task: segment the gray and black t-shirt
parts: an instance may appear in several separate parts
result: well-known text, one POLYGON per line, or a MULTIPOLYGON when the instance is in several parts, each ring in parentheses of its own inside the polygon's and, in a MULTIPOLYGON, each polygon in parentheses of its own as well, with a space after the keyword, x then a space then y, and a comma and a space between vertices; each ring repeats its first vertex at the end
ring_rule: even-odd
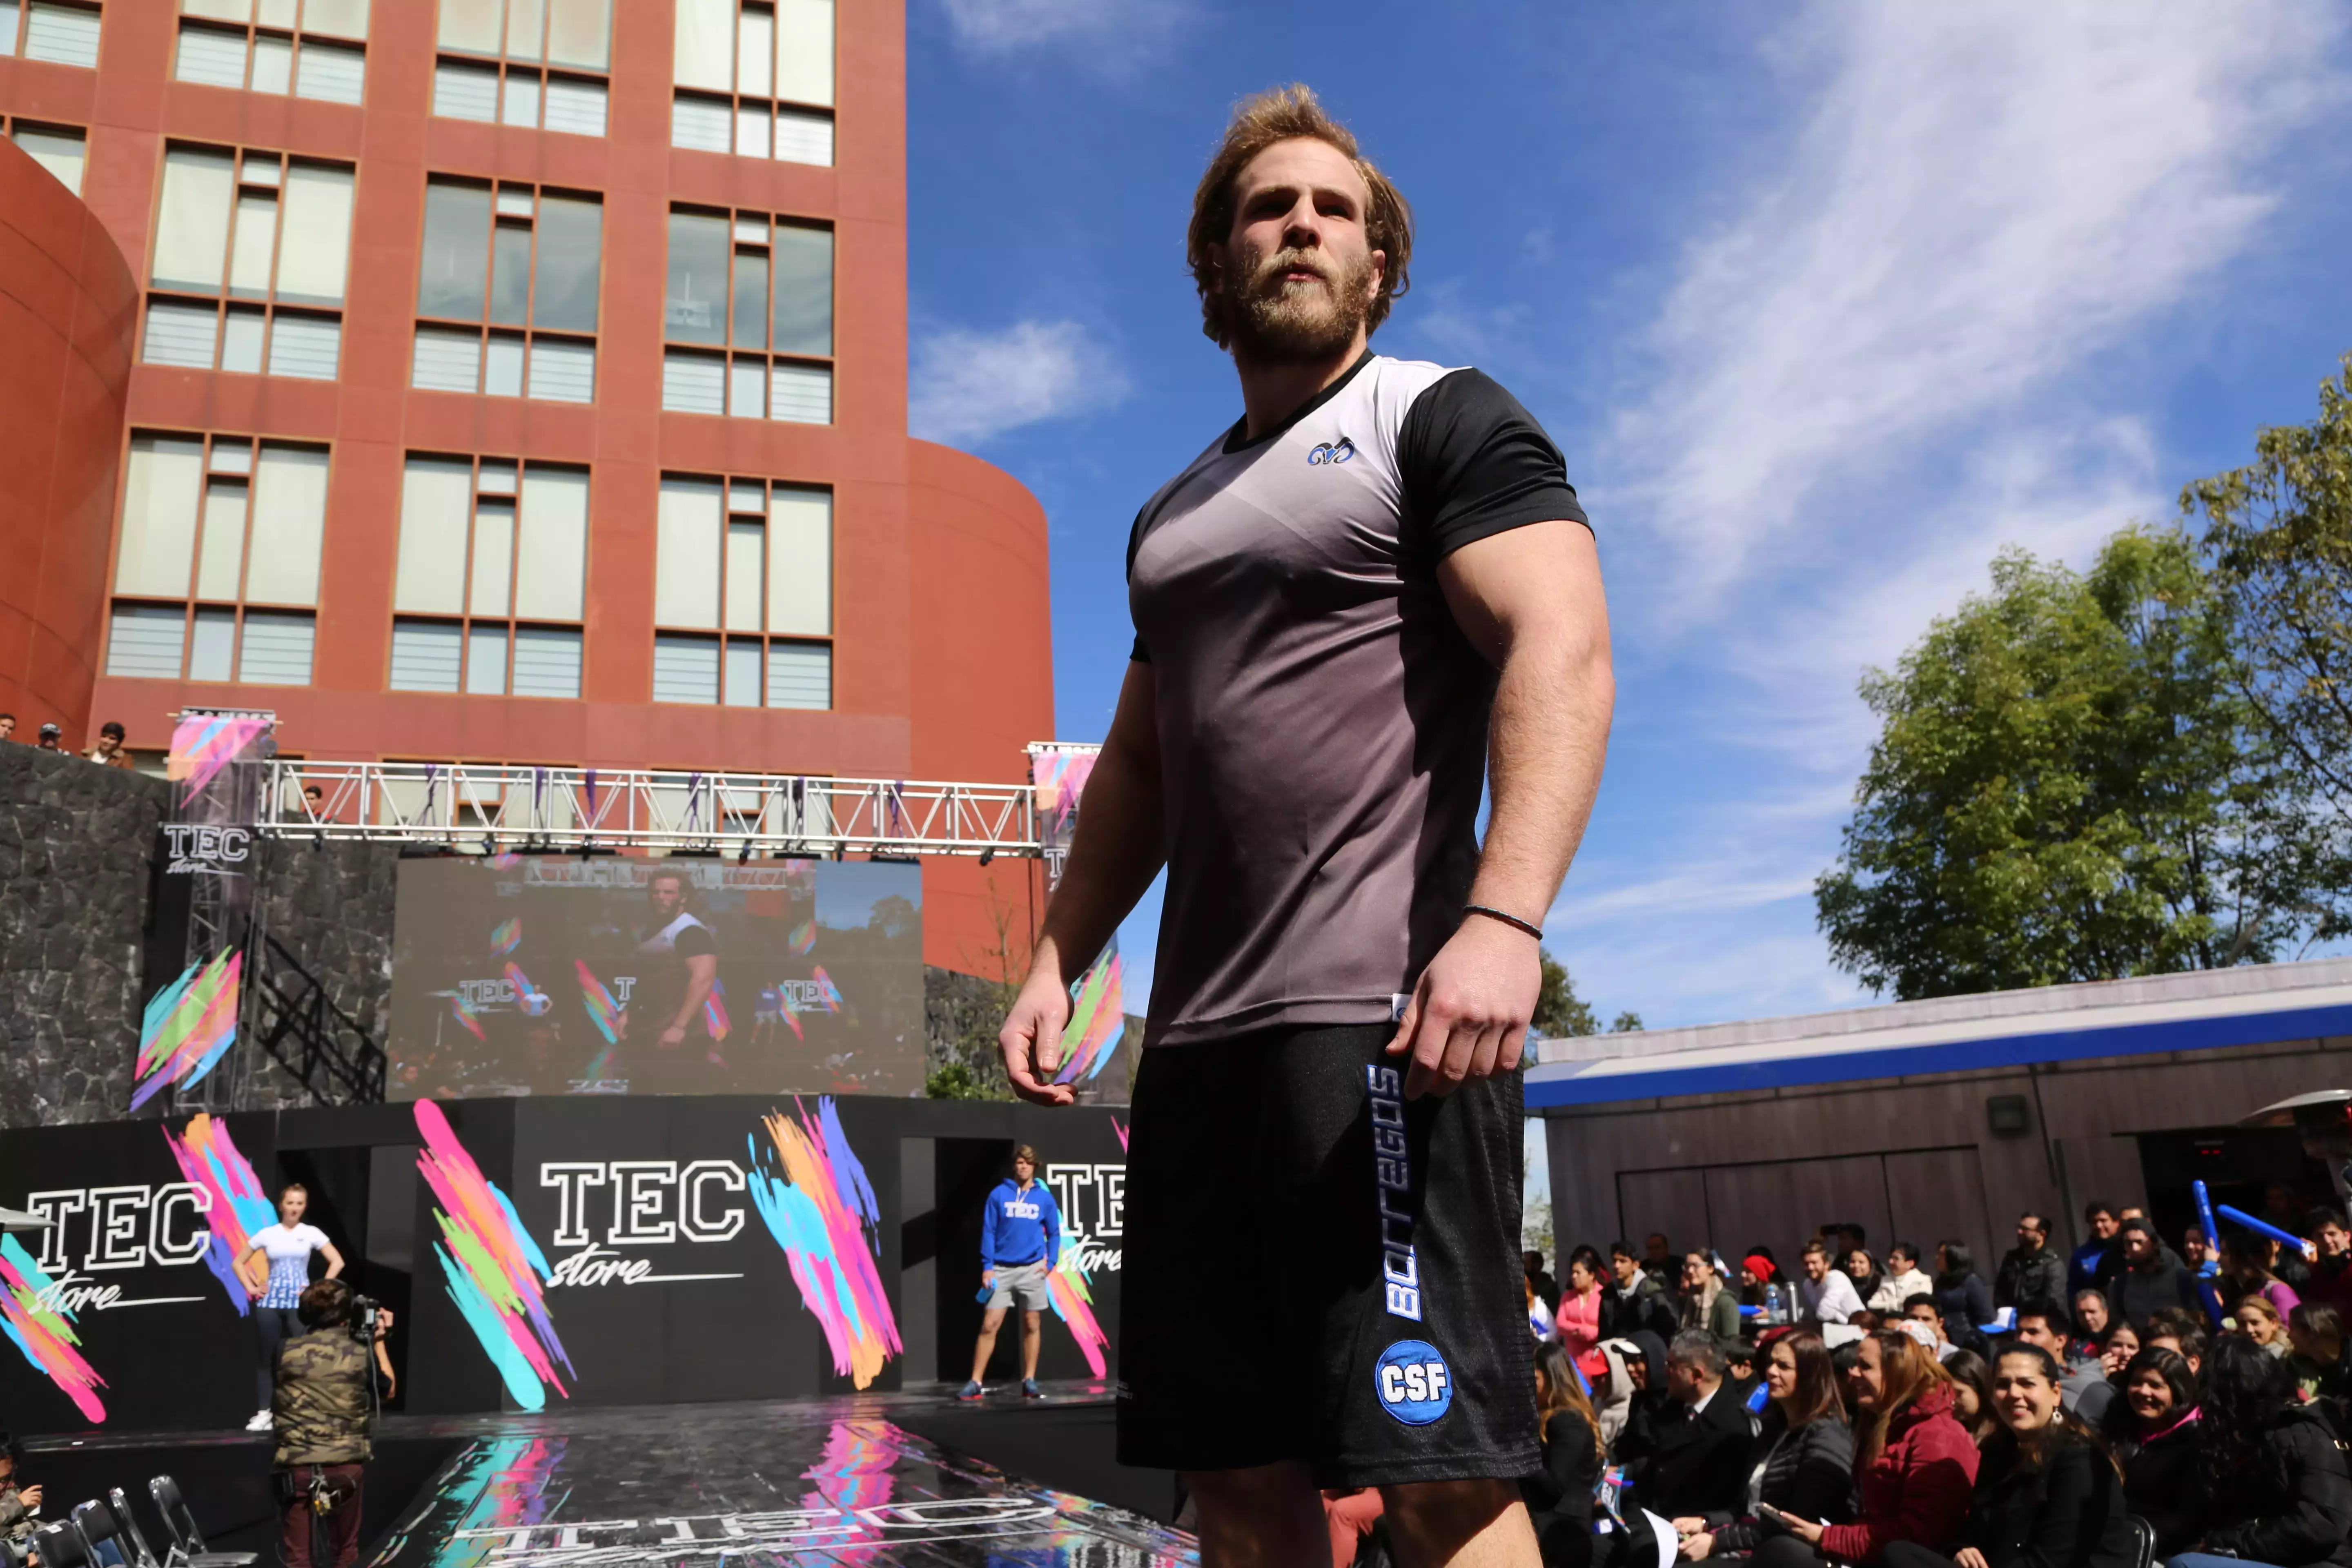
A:
POLYGON ((1540 521, 1585 520, 1556 447, 1513 397, 1479 372, 1367 355, 1283 426, 1251 443, 1239 423, 1148 502, 1136 521, 1128 557, 1135 655, 1154 671, 1169 863, 1147 1043, 1192 1043, 1269 1026, 1381 1023, 1455 927, 1472 880, 1495 672, 1459 632, 1436 582, 1438 562, 1475 539, 1540 521))

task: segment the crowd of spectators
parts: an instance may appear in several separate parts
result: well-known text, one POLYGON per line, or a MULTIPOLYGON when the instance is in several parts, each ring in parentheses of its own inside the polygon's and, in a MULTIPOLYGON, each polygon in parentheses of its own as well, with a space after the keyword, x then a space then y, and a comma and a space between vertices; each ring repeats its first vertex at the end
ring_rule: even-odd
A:
POLYGON ((2352 1567, 2352 1226, 2334 1208, 2294 1214, 2282 1192, 2266 1205, 2270 1221, 2314 1239, 2309 1257, 2247 1230, 2189 1231, 2172 1247, 2141 1210, 2095 1203, 2084 1216, 2090 1239, 2070 1255, 2055 1250, 2047 1215, 2021 1215, 2013 1246, 1987 1271, 1958 1238, 1873 1253, 1860 1226, 1825 1225, 1790 1267, 1759 1245, 1729 1262, 1711 1247, 1676 1253, 1664 1237, 1569 1249, 1557 1282, 1538 1252, 1526 1256, 1544 1469, 1522 1483, 1547 1565, 1610 1568, 1754 1557, 1759 1568, 2146 1568, 2147 1563, 2352 1567))
MULTIPOLYGON (((101 725, 97 740, 92 746, 79 754, 86 759, 108 766, 131 768, 136 764, 125 748, 127 737, 125 727, 118 721, 110 721, 101 725)), ((38 729, 36 743, 39 750, 63 751, 61 728, 56 722, 44 722, 38 729)), ((0 711, 0 742, 13 742, 18 721, 15 713, 0 711)))

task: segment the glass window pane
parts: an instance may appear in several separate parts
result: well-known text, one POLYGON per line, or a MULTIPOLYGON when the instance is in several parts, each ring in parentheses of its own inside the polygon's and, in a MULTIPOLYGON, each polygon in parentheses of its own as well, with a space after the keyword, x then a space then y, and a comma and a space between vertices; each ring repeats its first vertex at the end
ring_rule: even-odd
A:
POLYGON ((506 53, 510 59, 535 61, 540 59, 544 29, 545 11, 544 0, 507 0, 506 53))
POLYGON ((585 404, 593 401, 595 350, 591 343, 540 338, 530 342, 529 396, 534 399, 585 404))
POLYGON ((187 674, 190 679, 226 682, 231 679, 234 666, 236 612, 225 609, 199 609, 194 616, 189 654, 187 674))
POLYGON ((511 460, 499 459, 484 459, 479 464, 476 482, 479 493, 515 496, 518 492, 518 464, 511 460))
POLYGON ((339 363, 341 321, 336 318, 310 316, 279 310, 269 329, 268 374, 277 376, 330 381, 336 379, 339 363))
POLYGON ((484 187, 434 181, 427 186, 418 306, 419 314, 479 321, 484 313, 488 283, 491 193, 484 187))
POLYGON ((679 93, 674 102, 670 144, 677 148, 726 153, 730 150, 733 117, 730 101, 679 93))
POLYGON ((764 98, 772 96, 774 23, 774 14, 762 7, 745 5, 740 17, 737 55, 737 89, 740 93, 764 98))
POLYGON ((831 371, 826 367, 775 362, 771 372, 770 416, 780 421, 822 424, 829 423, 832 416, 831 371))
POLYGON ((486 122, 496 121, 499 78, 496 68, 445 60, 436 65, 432 112, 435 116, 486 122))
POLYGON ((766 253, 741 249, 735 254, 732 317, 732 342, 736 347, 757 349, 766 347, 769 261, 766 253))
POLYGON ((727 527, 727 549, 724 601, 724 626, 729 631, 759 632, 761 628, 765 594, 764 526, 757 521, 730 521, 727 527))
POLYGON ((774 158, 817 166, 831 166, 834 162, 834 121, 828 113, 793 110, 778 110, 774 130, 774 158))
POLYGON ((735 137, 733 152, 738 155, 763 159, 771 158, 772 151, 772 112, 765 103, 739 105, 735 117, 735 137))
POLYGON ((202 441, 138 434, 131 443, 116 579, 118 593, 180 598, 187 594, 203 479, 202 441))
POLYGON ((536 77, 511 71, 505 80, 505 95, 501 116, 502 122, 510 125, 537 128, 540 115, 540 81, 536 77))
POLYGON ((725 647, 723 694, 724 704, 732 707, 760 707, 762 696, 762 645, 757 638, 731 641, 725 647))
POLYGON ((503 21, 501 0, 440 0, 438 43, 445 47, 494 55, 499 52, 503 21))
POLYGON ((389 684, 392 689, 455 692, 459 689, 462 630, 456 623, 395 621, 394 631, 389 684))
POLYGON ((289 39, 262 37, 255 39, 249 87, 252 91, 286 96, 293 83, 293 45, 289 39))
POLYGON ((76 195, 79 195, 85 159, 85 141, 79 132, 48 130, 19 124, 11 134, 16 144, 76 195))
POLYGON ((25 58, 88 68, 96 67, 100 43, 100 16, 97 10, 36 2, 31 6, 25 35, 25 58))
POLYGON ((768 630, 772 633, 811 636, 830 635, 832 497, 830 490, 778 486, 772 493, 769 513, 769 573, 768 630))
POLYGON ((469 613, 476 616, 493 616, 504 621, 509 615, 515 517, 513 502, 485 499, 478 503, 474 525, 468 602, 469 613))
POLYGON ((404 476, 394 600, 395 610, 453 614, 460 611, 473 485, 470 464, 461 460, 411 456, 406 462, 404 476))
POLYGON ((246 24, 251 20, 252 0, 182 0, 181 10, 184 16, 206 17, 246 24))
POLYGON ((483 346, 478 332, 419 328, 415 340, 411 385, 415 388, 474 394, 478 391, 483 346))
POLYGON ((655 611, 656 624, 668 626, 717 627, 719 620, 722 491, 717 481, 667 479, 661 484, 657 513, 656 593, 655 611))
POLYGON ((543 124, 547 131, 590 136, 602 137, 606 133, 607 93, 603 84, 552 78, 547 82, 544 94, 543 124))
POLYGON ((185 611, 176 606, 118 605, 113 611, 105 672, 111 678, 177 679, 181 673, 186 622, 185 611))
POLYGON ((610 55, 611 0, 550 0, 548 28, 547 57, 551 64, 575 66, 602 70, 608 67, 610 55))
POLYGON ((218 290, 223 279, 235 184, 233 158, 224 153, 173 148, 165 153, 162 196, 158 214, 152 276, 155 284, 218 290))
POLYGON ((296 95, 310 100, 357 105, 362 102, 364 90, 365 56, 362 50, 305 39, 300 47, 296 95))
POLYGON ((540 327, 594 332, 598 326, 602 206, 597 202, 542 195, 540 205, 532 323, 540 327))
POLYGON ((782 100, 829 107, 835 103, 835 0, 777 0, 775 96, 782 100))
POLYGON ((265 444, 254 476, 251 558, 245 594, 249 602, 314 605, 317 599, 330 455, 322 448, 265 444))
POLYGON ((245 86, 247 54, 247 35, 184 24, 180 30, 173 78, 178 80, 239 90, 245 86))
POLYGON ((524 341, 519 334, 494 334, 488 342, 482 392, 487 395, 521 397, 524 390, 524 341))
POLYGON ((304 0, 302 25, 304 32, 328 34, 338 37, 363 39, 367 37, 370 7, 369 0, 304 0))
POLYGON ((713 705, 719 700, 719 643, 718 638, 663 635, 656 637, 652 700, 658 702, 713 705))
POLYGON ((205 495, 203 527, 197 559, 195 592, 197 598, 235 602, 239 597, 244 562, 248 488, 244 481, 215 479, 208 483, 205 495))
POLYGON ((674 212, 669 216, 667 279, 665 304, 666 335, 675 341, 716 344, 724 343, 730 247, 728 220, 712 215, 674 212))
POLYGON ((513 695, 542 698, 576 699, 580 696, 582 635, 577 630, 541 627, 518 627, 514 638, 512 684, 513 695))
POLYGON ((662 406, 667 411, 709 415, 724 415, 726 408, 727 363, 719 355, 671 351, 665 354, 662 406))
POLYGON ((533 466, 524 476, 521 489, 515 601, 515 615, 526 618, 576 621, 582 618, 584 589, 584 557, 588 526, 589 476, 586 471, 533 466))
POLYGON ((258 307, 232 307, 227 312, 222 339, 219 368, 224 372, 238 374, 259 374, 262 370, 266 317, 258 307))
POLYGON ((315 637, 315 616, 306 613, 247 611, 239 652, 237 680, 248 684, 299 686, 310 683, 315 637))
POLYGON ((730 417, 761 418, 765 416, 765 396, 769 374, 768 362, 761 358, 740 357, 730 363, 727 414, 730 417))
POLYGON ((255 19, 262 26, 293 30, 296 26, 298 13, 298 0, 257 0, 255 19))
POLYGON ((729 91, 732 81, 732 47, 737 0, 677 0, 675 30, 674 80, 677 86, 729 91))
POLYGON ((769 646, 768 707, 825 710, 832 706, 832 648, 827 645, 776 642, 769 646))
POLYGON ((467 641, 466 691, 469 694, 503 695, 507 688, 507 627, 503 625, 469 627, 467 641))
POLYGON ((236 199, 235 229, 230 253, 228 281, 231 294, 247 298, 264 298, 268 293, 277 235, 278 197, 272 193, 241 192, 236 199))
POLYGON ((194 306, 154 300, 149 304, 142 353, 142 363, 209 370, 213 366, 217 326, 217 310, 210 305, 194 306))
POLYGON ((773 237, 774 299, 774 347, 778 352, 822 355, 833 353, 834 279, 834 232, 830 229, 779 224, 773 237))
POLYGON ((284 185, 285 218, 277 279, 277 298, 308 303, 341 304, 345 295, 354 190, 354 172, 347 168, 297 163, 289 168, 284 185))
POLYGON ((491 288, 488 310, 490 321, 505 324, 522 325, 528 321, 531 234, 530 226, 501 221, 495 226, 491 288))

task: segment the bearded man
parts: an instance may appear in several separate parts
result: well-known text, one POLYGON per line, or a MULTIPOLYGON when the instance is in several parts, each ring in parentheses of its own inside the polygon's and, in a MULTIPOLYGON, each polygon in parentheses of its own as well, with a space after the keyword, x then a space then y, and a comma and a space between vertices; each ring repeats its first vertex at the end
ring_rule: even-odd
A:
POLYGON ((1119 1459, 1186 1473, 1209 1568, 1314 1562, 1329 1550, 1317 1489, 1378 1489, 1400 1562, 1536 1564, 1538 1550, 1513 1479, 1539 1467, 1518 1259, 1521 1047, 1539 987, 1538 939, 1598 788, 1613 697, 1606 614, 1594 540, 1552 441, 1511 396, 1478 372, 1374 356, 1366 345, 1406 285, 1412 231, 1405 201, 1302 86, 1242 104, 1198 188, 1187 247, 1209 337, 1234 355, 1245 413, 1141 510, 1128 549, 1135 646, 1064 878, 999 1041, 1015 1089, 1041 1105, 1072 1101, 1054 1078, 1076 978, 1163 867, 1168 879, 1129 1152, 1118 1423, 1119 1459), (1204 1290, 1246 1317, 1246 1329, 1204 1343, 1198 1319, 1204 1290), (1483 847, 1475 833, 1483 784, 1493 811, 1483 847))

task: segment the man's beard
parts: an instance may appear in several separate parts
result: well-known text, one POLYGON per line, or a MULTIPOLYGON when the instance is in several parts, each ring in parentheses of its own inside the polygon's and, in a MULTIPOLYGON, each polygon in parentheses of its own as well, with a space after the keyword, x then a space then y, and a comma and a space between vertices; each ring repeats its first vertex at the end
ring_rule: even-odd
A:
POLYGON ((1237 358, 1257 364, 1309 363, 1332 358, 1349 347, 1369 312, 1368 287, 1372 274, 1370 255, 1339 269, 1337 279, 1325 256, 1286 248, 1258 263, 1223 305, 1224 321, 1237 358), (1311 268, 1323 276, 1323 284, 1285 285, 1279 274, 1297 268, 1311 268))

